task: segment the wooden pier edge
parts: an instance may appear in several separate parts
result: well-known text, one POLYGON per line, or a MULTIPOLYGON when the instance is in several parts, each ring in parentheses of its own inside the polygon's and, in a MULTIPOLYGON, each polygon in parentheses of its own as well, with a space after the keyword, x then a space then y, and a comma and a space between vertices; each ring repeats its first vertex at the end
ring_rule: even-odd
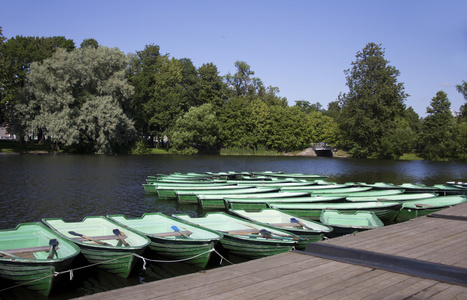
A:
MULTIPOLYGON (((461 283, 450 282, 443 280, 388 270, 374 266, 342 261, 330 257, 326 258, 313 255, 304 255, 296 251, 234 265, 176 277, 91 295, 79 298, 89 300, 95 299, 104 300, 130 299, 134 300, 153 299, 293 299, 300 298, 311 299, 467 299, 467 287, 461 283)), ((441 265, 464 272, 467 267, 467 202, 438 212, 436 217, 423 216, 406 222, 328 240, 319 243, 337 248, 349 249, 362 253, 360 259, 365 261, 365 253, 369 252, 388 257, 396 256, 408 261, 425 262, 431 266, 441 265)), ((463 280, 464 273, 459 273, 463 280)))

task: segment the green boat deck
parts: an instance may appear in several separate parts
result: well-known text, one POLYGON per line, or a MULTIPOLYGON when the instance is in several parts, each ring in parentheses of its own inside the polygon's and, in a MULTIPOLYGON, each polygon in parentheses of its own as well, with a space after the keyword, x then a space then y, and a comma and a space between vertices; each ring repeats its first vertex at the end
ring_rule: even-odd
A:
MULTIPOLYGON (((467 286, 443 280, 423 277, 409 273, 400 273, 383 268, 339 261, 339 258, 325 258, 313 255, 304 255, 305 252, 294 251, 234 265, 176 277, 87 296, 81 299, 117 300, 122 299, 144 300, 149 299, 443 299, 467 299, 467 286)), ((420 217, 409 221, 355 234, 340 237, 317 243, 337 247, 388 255, 396 255, 409 261, 439 264, 462 271, 464 281, 467 273, 467 202, 454 207, 445 209, 435 214, 441 217, 420 217)))

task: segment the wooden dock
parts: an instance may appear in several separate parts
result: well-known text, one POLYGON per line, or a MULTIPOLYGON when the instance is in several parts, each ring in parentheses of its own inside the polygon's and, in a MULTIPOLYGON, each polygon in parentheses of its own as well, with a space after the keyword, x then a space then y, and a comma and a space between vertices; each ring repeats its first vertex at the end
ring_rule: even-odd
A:
POLYGON ((360 259, 364 262, 369 253, 386 255, 390 261, 386 266, 391 267, 391 259, 402 258, 407 261, 405 270, 387 270, 384 263, 379 267, 369 266, 355 262, 343 262, 335 258, 325 258, 296 251, 198 273, 190 274, 87 296, 81 298, 88 300, 96 299, 105 300, 130 299, 134 300, 151 299, 376 299, 467 299, 467 285, 462 283, 453 283, 449 280, 426 278, 424 274, 412 275, 410 262, 428 263, 429 267, 444 266, 455 271, 460 271, 456 279, 467 282, 467 202, 436 213, 436 217, 421 217, 407 222, 320 242, 320 246, 361 251, 360 259))

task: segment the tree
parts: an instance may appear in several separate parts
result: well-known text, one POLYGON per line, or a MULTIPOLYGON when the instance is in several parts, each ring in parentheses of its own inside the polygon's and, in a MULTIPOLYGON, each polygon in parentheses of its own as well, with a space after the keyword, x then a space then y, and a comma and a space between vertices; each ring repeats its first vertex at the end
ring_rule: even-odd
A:
MULTIPOLYGON (((462 84, 457 85, 456 87, 459 93, 461 93, 466 101, 467 101, 467 82, 463 80, 462 84)), ((460 112, 459 117, 460 121, 467 121, 467 103, 464 103, 460 108, 460 112)))
POLYGON ((448 160, 457 157, 456 130, 456 125, 454 117, 451 112, 451 102, 448 100, 447 95, 444 91, 439 91, 432 99, 429 107, 427 107, 427 116, 423 121, 422 126, 421 141, 423 148, 420 155, 425 159, 432 160, 448 160))
POLYGON ((41 63, 35 62, 31 64, 30 72, 27 77, 26 92, 21 103, 16 105, 18 123, 22 125, 23 133, 28 134, 41 130, 58 146, 62 145, 72 150, 86 151, 98 153, 114 153, 134 140, 135 132, 133 121, 126 115, 133 90, 125 78, 125 71, 128 65, 128 59, 126 55, 117 49, 86 47, 69 52, 59 48, 51 58, 45 60, 41 63))
POLYGON ((323 111, 323 115, 328 116, 334 119, 334 120, 338 120, 341 111, 341 107, 339 105, 339 101, 337 100, 329 103, 328 102, 328 106, 327 110, 323 111))
POLYGON ((389 65, 388 61, 384 57, 384 51, 379 44, 369 43, 362 51, 358 52, 351 68, 345 71, 349 92, 340 96, 339 103, 342 109, 339 122, 351 153, 355 157, 363 157, 392 158, 397 157, 396 149, 398 148, 394 133, 397 126, 396 117, 402 113, 405 107, 404 101, 408 95, 404 91, 403 83, 398 83, 397 78, 400 73, 395 67, 389 65))
POLYGON ((225 77, 228 84, 234 93, 235 96, 251 96, 255 95, 264 87, 262 81, 258 78, 252 77, 255 73, 246 62, 240 61, 235 62, 235 67, 237 68, 237 72, 232 76, 229 72, 225 77))
POLYGON ((173 58, 171 59, 167 56, 161 56, 159 59, 160 63, 158 71, 154 75, 153 93, 146 103, 144 103, 143 108, 149 115, 149 124, 150 134, 157 136, 160 138, 174 125, 175 121, 185 113, 183 109, 187 107, 181 105, 181 101, 183 98, 183 86, 181 85, 183 78, 182 71, 182 67, 179 60, 173 58))
POLYGON ((150 111, 145 108, 148 102, 154 101, 155 75, 161 67, 160 50, 159 46, 155 45, 146 45, 144 50, 138 51, 134 54, 130 54, 130 65, 128 71, 128 77, 129 81, 134 88, 134 93, 132 99, 132 115, 135 122, 135 126, 139 134, 145 137, 154 133, 154 128, 151 128, 149 122, 152 116, 150 111))
POLYGON ((62 48, 71 51, 75 48, 73 41, 60 36, 50 37, 30 37, 16 36, 15 38, 11 38, 0 44, 0 63, 2 66, 2 71, 0 72, 2 88, 0 90, 0 122, 10 122, 14 114, 13 107, 17 103, 24 86, 24 81, 29 71, 30 66, 32 62, 42 62, 43 60, 51 57, 57 49, 62 48))
POLYGON ((226 103, 228 94, 227 85, 222 81, 222 77, 219 74, 217 67, 211 63, 207 63, 209 64, 204 64, 197 70, 199 79, 199 96, 200 100, 204 103, 209 103, 213 105, 217 110, 221 107, 226 103))
POLYGON ((195 154, 201 149, 212 149, 218 146, 218 139, 220 127, 212 104, 206 103, 199 107, 192 107, 182 117, 178 118, 172 131, 170 131, 169 138, 172 147, 177 151, 188 154, 195 154))
MULTIPOLYGON (((10 69, 10 60, 4 55, 0 55, 0 124, 1 124, 5 121, 6 117, 5 118, 6 109, 5 104, 6 106, 6 101, 4 101, 4 99, 6 95, 5 90, 6 92, 6 84, 5 80, 8 76, 8 71, 6 71, 10 69)), ((0 27, 0 54, 3 53, 3 46, 4 42, 6 39, 3 35, 2 31, 2 27, 0 27)))
POLYGON ((144 136, 149 136, 152 141, 154 137, 157 137, 157 141, 161 141, 162 137, 174 126, 176 120, 186 112, 193 106, 198 106, 201 102, 197 96, 198 82, 197 72, 190 59, 181 59, 169 58, 169 54, 161 55, 159 51, 159 46, 153 45, 146 45, 145 49, 131 56, 131 61, 128 73, 128 77, 131 83, 135 88, 135 92, 132 102, 134 108, 133 112, 136 122, 136 127, 139 133, 144 136))
POLYGON ((80 47, 81 48, 91 47, 94 48, 98 48, 99 46, 98 42, 94 39, 90 38, 89 39, 85 39, 81 42, 80 47))
POLYGON ((314 104, 310 104, 310 102, 303 100, 297 100, 295 106, 299 107, 302 111, 306 113, 315 112, 322 112, 322 105, 318 102, 314 104))

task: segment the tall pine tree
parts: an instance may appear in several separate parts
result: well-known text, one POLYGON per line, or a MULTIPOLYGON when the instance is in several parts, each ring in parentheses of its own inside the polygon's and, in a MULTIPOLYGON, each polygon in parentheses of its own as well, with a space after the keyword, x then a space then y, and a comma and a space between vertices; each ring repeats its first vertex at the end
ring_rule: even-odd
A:
POLYGON ((385 50, 375 43, 369 43, 362 51, 358 52, 351 68, 345 71, 349 92, 340 96, 339 102, 342 108, 340 116, 340 125, 347 140, 347 146, 354 157, 394 158, 401 155, 396 134, 397 123, 395 118, 402 113, 405 107, 404 101, 408 95, 404 91, 403 83, 396 82, 400 72, 394 67, 389 65, 388 61, 384 58, 385 50))

